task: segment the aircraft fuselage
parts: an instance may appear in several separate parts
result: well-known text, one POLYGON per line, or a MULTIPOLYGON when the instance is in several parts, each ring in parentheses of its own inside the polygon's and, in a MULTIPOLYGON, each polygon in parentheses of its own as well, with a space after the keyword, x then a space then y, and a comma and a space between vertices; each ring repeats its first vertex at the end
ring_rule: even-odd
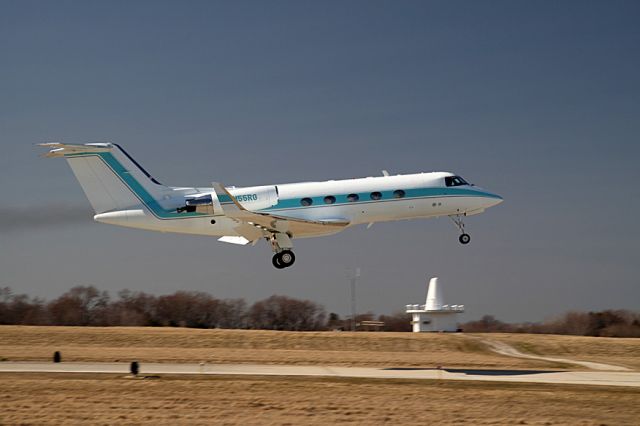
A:
POLYGON ((45 156, 66 158, 95 212, 95 221, 122 226, 156 231, 214 236, 221 236, 220 241, 242 245, 264 239, 269 241, 274 252, 273 265, 280 268, 291 266, 295 259, 292 250, 292 239, 334 234, 350 226, 380 222, 444 216, 450 216, 461 232, 460 243, 467 244, 471 238, 464 231, 463 217, 480 213, 503 201, 500 196, 469 184, 461 177, 448 172, 437 172, 390 176, 385 172, 383 176, 318 182, 308 182, 238 188, 225 186, 214 182, 210 188, 172 187, 159 183, 117 144, 97 143, 80 145, 49 143, 44 145, 51 149, 45 156))

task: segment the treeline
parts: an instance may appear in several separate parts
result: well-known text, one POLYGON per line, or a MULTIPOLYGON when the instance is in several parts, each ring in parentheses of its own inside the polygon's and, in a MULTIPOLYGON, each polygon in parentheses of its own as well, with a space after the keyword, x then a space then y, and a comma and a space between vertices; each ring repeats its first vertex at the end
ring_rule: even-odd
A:
POLYGON ((615 337, 640 337, 640 313, 636 313, 626 310, 607 310, 599 312, 568 312, 559 317, 540 323, 506 323, 498 320, 491 315, 487 315, 476 321, 471 321, 460 325, 465 332, 495 332, 518 333, 555 334, 569 335, 615 337))
MULTIPOLYGON (((199 328, 252 329, 303 331, 338 330, 352 330, 353 324, 351 318, 342 318, 336 313, 327 314, 323 306, 311 301, 275 295, 248 305, 244 299, 219 299, 205 292, 179 291, 169 295, 156 296, 141 292, 121 290, 114 299, 105 291, 101 291, 92 286, 77 286, 55 299, 48 301, 23 294, 14 294, 9 287, 0 288, 0 324, 9 325, 123 326, 165 326, 199 328)), ((467 322, 459 325, 464 332, 496 332, 557 334, 616 337, 640 337, 640 314, 624 310, 608 310, 600 312, 569 312, 557 318, 540 323, 505 323, 488 314, 477 321, 467 322)), ((355 326, 359 330, 410 332, 411 328, 411 316, 403 312, 377 316, 371 312, 357 315, 355 326), (366 325, 376 321, 380 323, 376 326, 366 325)))
POLYGON ((257 302, 250 306, 242 299, 218 299, 207 293, 202 292, 178 291, 171 295, 155 296, 143 292, 119 291, 117 299, 112 299, 107 291, 100 291, 92 286, 77 286, 55 299, 48 302, 22 294, 13 294, 10 288, 0 288, 0 324, 31 325, 104 326, 165 326, 203 328, 237 328, 305 331, 312 330, 325 330, 327 323, 327 316, 324 307, 314 302, 275 295, 257 302))
MULTIPOLYGON (((107 291, 101 291, 92 286, 76 286, 56 299, 48 301, 23 294, 14 294, 9 287, 0 288, 0 324, 9 325, 121 326, 165 326, 199 328, 252 329, 303 331, 336 330, 352 330, 351 318, 344 319, 334 313, 327 314, 324 307, 314 302, 276 295, 256 302, 249 306, 244 299, 218 299, 205 292, 179 291, 169 295, 158 296, 127 290, 121 290, 113 300, 107 291)), ((410 316, 404 313, 376 316, 371 313, 357 315, 356 323, 360 329, 366 329, 361 324, 375 319, 385 324, 376 330, 385 331, 411 331, 410 316)))

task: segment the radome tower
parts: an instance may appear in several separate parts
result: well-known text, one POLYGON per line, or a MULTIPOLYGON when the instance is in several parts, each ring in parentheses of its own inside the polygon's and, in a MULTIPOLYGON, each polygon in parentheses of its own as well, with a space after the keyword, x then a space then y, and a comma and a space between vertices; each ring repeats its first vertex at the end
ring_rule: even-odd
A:
POLYGON ((425 305, 406 305, 406 312, 412 314, 412 320, 413 332, 453 332, 457 331, 457 314, 464 312, 464 305, 449 305, 444 303, 444 299, 442 287, 437 277, 432 277, 428 285, 427 295, 425 305))

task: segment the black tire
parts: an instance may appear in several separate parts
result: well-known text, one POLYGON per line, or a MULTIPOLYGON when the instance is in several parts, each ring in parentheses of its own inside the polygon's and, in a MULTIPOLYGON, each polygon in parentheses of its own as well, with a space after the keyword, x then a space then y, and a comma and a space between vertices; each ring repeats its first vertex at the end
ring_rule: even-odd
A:
POLYGON ((285 267, 280 264, 279 253, 276 253, 272 258, 272 263, 275 268, 279 269, 283 269, 285 267))
POLYGON ((278 256, 279 264, 286 268, 287 267, 289 267, 293 265, 295 261, 295 256, 293 252, 289 250, 284 250, 278 254, 278 256))
POLYGON ((470 241, 470 235, 465 233, 459 236, 459 242, 464 245, 468 244, 470 241))

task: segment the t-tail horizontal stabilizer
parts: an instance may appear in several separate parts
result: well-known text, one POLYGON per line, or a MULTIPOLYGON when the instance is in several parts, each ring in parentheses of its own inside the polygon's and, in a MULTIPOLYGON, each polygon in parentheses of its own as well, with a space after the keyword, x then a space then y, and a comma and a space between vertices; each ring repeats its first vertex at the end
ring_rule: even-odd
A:
POLYGON ((70 154, 94 153, 103 152, 111 152, 111 146, 107 143, 97 143, 80 145, 76 144, 66 144, 54 142, 47 143, 41 143, 37 145, 48 148, 51 150, 41 155, 48 158, 61 157, 70 154))

